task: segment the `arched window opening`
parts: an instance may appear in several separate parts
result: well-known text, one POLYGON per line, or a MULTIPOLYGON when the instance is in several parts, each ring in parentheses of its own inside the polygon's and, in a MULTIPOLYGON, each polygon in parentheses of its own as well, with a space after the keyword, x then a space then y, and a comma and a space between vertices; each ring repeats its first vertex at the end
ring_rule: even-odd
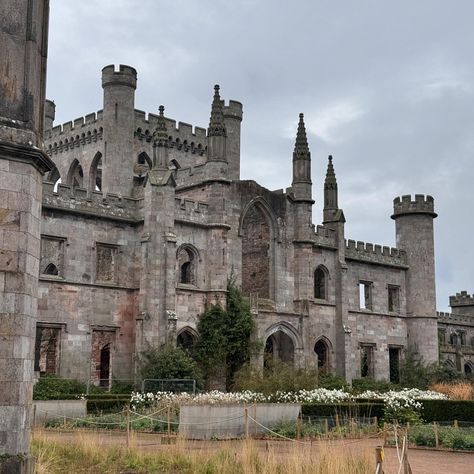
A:
POLYGON ((254 205, 246 212, 243 222, 241 231, 242 239, 242 292, 246 296, 256 292, 260 298, 270 298, 270 277, 271 229, 267 218, 260 206, 254 205))
POLYGON ((464 372, 466 376, 471 377, 473 375, 473 371, 472 366, 468 363, 467 362, 464 366, 464 372))
POLYGON ((109 381, 110 375, 110 345, 108 344, 101 349, 100 354, 100 376, 99 385, 102 387, 109 387, 110 379, 109 381))
POLYGON ((53 192, 57 192, 58 186, 61 182, 61 177, 59 172, 57 168, 55 167, 54 169, 49 172, 46 176, 45 181, 54 184, 53 191, 53 192))
POLYGON ((318 367, 319 371, 324 373, 328 372, 328 353, 329 353, 327 344, 322 340, 316 342, 314 347, 314 351, 317 357, 318 367))
POLYGON ((134 169, 134 173, 140 177, 147 174, 148 172, 152 167, 152 161, 151 159, 146 152, 143 152, 139 154, 137 158, 137 162, 134 169))
POLYGON ((57 266, 52 263, 49 263, 46 267, 43 273, 43 274, 48 275, 55 276, 59 276, 59 271, 57 267, 57 266))
POLYGON ((178 334, 177 339, 177 345, 185 350, 190 351, 191 351, 196 341, 194 334, 190 333, 192 332, 188 330, 183 330, 178 334))
POLYGON ((82 188, 84 183, 83 184, 84 173, 83 175, 83 170, 78 160, 76 158, 72 164, 69 171, 68 175, 67 184, 74 187, 78 187, 82 188))
POLYGON ((97 153, 93 160, 91 165, 90 176, 90 191, 98 191, 98 192, 102 191, 102 157, 101 153, 97 153))
POLYGON ((450 338, 450 344, 454 346, 457 346, 458 344, 458 337, 457 333, 451 333, 450 338))
POLYGON ((325 270, 320 266, 314 271, 314 297, 318 299, 327 299, 327 274, 325 270))
POLYGON ((178 283, 183 284, 196 285, 196 266, 197 260, 196 255, 192 248, 184 246, 179 249, 177 254, 178 274, 178 283))
POLYGON ((276 331, 275 333, 268 337, 265 343, 264 358, 264 367, 267 369, 271 369, 275 364, 282 363, 294 365, 294 345, 292 339, 284 331, 276 331))

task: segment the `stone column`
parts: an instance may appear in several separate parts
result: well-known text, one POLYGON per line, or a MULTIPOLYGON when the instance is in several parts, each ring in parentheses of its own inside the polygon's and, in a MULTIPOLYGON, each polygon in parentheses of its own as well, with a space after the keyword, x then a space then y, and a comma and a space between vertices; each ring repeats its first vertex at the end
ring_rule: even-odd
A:
POLYGON ((0 456, 0 473, 14 473, 33 472, 33 464, 28 457, 30 434, 34 347, 35 340, 40 240, 40 222, 42 191, 42 175, 53 168, 53 162, 41 151, 42 143, 49 0, 1 0, 0 5, 0 16, 2 24, 0 31, 0 304, 0 456))

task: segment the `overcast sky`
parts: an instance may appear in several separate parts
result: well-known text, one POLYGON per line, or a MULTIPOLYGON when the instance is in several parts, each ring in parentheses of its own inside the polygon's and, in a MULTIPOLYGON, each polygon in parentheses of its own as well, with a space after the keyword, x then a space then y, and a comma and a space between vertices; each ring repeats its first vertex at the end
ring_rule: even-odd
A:
POLYGON ((448 309, 448 296, 463 289, 474 292, 474 225, 472 215, 474 184, 474 2, 470 0, 345 0, 285 0, 51 0, 51 9, 47 96, 57 104, 56 125, 102 108, 101 68, 108 64, 129 64, 138 70, 137 108, 154 113, 164 103, 167 116, 199 126, 207 127, 214 83, 220 83, 223 98, 239 100, 245 105, 242 129, 242 179, 254 179, 271 190, 290 186, 292 150, 299 112, 304 112, 312 155, 313 194, 316 201, 314 222, 321 222, 322 187, 328 154, 333 154, 339 189, 339 202, 347 219, 346 236, 352 239, 395 246, 394 223, 389 217, 395 195, 422 193, 433 195, 439 217, 435 221, 438 309, 448 309))

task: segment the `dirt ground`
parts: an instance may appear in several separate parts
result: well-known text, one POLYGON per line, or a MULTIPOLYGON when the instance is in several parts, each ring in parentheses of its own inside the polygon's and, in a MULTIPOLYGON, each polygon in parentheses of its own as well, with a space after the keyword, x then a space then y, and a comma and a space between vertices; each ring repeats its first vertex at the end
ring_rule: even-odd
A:
MULTIPOLYGON (((413 474, 474 474, 474 453, 466 453, 420 449, 409 449, 408 456, 413 474)), ((375 453, 375 447, 383 443, 383 439, 349 439, 326 442, 322 441, 314 441, 300 446, 317 451, 323 446, 342 447, 354 454, 358 454, 362 452, 375 453)), ((225 448, 239 450, 242 440, 222 441, 189 441, 179 440, 180 446, 184 449, 191 451, 210 452, 225 448)), ((133 433, 131 441, 134 445, 145 451, 159 451, 169 449, 168 444, 162 444, 162 436, 158 434, 138 433, 133 433)), ((291 441, 279 440, 255 440, 256 445, 263 453, 271 451, 276 455, 284 457, 294 452, 298 445, 291 441)), ((126 445, 126 434, 121 432, 95 432, 87 431, 88 437, 93 436, 97 437, 97 442, 109 445, 119 444, 126 445)), ((80 430, 72 431, 61 431, 45 430, 40 433, 51 441, 72 442, 80 438, 82 434, 80 430)), ((399 465, 396 448, 386 447, 385 451, 384 470, 385 474, 397 474, 399 465)))

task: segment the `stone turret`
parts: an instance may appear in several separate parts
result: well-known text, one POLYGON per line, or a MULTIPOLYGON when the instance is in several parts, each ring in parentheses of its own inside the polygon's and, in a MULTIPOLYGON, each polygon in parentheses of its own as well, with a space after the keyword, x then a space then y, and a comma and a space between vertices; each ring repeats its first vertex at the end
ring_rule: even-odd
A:
POLYGON ((230 99, 229 104, 230 105, 224 106, 224 121, 227 135, 226 142, 226 158, 229 164, 228 173, 229 179, 236 180, 240 180, 240 152, 241 130, 241 125, 243 114, 243 107, 241 103, 230 99))
POLYGON ((472 295, 468 294, 467 291, 461 291, 461 292, 449 297, 449 304, 452 309, 452 313, 458 315, 471 315, 474 319, 474 294, 472 295))
POLYGON ((220 98, 219 91, 219 85, 214 85, 214 95, 211 110, 210 122, 208 129, 208 161, 226 161, 226 141, 227 133, 224 120, 224 110, 223 103, 220 98))
POLYGON ((42 143, 45 95, 49 0, 1 0, 0 5, 1 26, 0 35, 0 195, 4 197, 0 205, 0 234, 5 235, 0 242, 0 336, 1 343, 0 360, 0 472, 22 473, 33 472, 32 460, 28 457, 29 451, 32 398, 34 351, 36 330, 42 189, 42 174, 52 169, 54 165, 41 149, 42 143))
POLYGON ((434 198, 418 194, 413 201, 410 195, 395 198, 394 203, 394 212, 391 217, 395 220, 396 228, 396 242, 398 248, 405 251, 408 266, 406 288, 408 340, 410 347, 427 362, 434 362, 438 360, 438 348, 436 314, 435 264, 434 253, 434 242, 433 219, 438 216, 434 211, 434 198))
POLYGON ((333 164, 333 157, 329 154, 328 161, 327 171, 324 186, 324 199, 323 222, 324 224, 332 222, 345 222, 344 216, 338 205, 338 187, 333 164))
POLYGON ((102 73, 102 85, 104 93, 103 114, 104 153, 103 172, 103 186, 102 190, 104 195, 109 192, 130 197, 133 190, 133 170, 135 163, 135 158, 133 152, 134 128, 134 112, 135 92, 137 84, 137 71, 130 66, 120 65, 117 71, 112 64, 103 68, 102 73))
POLYGON ((50 130, 53 128, 53 124, 55 119, 55 113, 56 107, 54 102, 50 100, 46 100, 45 102, 44 117, 44 131, 50 130))
POLYGON ((303 113, 299 113, 299 119, 298 128, 293 155, 293 172, 292 189, 295 200, 312 201, 311 161, 311 155, 309 149, 306 133, 303 113))

